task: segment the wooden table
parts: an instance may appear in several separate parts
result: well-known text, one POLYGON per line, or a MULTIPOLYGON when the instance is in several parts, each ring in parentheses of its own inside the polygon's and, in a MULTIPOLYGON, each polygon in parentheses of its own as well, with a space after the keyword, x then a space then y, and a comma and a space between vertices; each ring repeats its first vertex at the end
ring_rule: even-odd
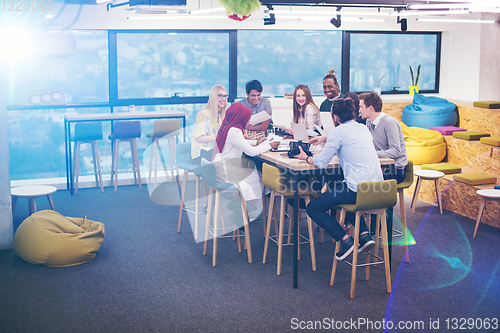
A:
POLYGON ((417 178, 415 190, 413 196, 410 207, 412 207, 412 215, 414 212, 415 208, 421 186, 423 180, 433 180, 435 184, 435 188, 436 192, 438 206, 440 210, 440 214, 443 214, 442 210, 442 206, 440 193, 439 188, 439 179, 445 175, 443 172, 435 170, 414 170, 414 174, 417 178))
POLYGON ((473 238, 475 238, 480 222, 485 207, 485 203, 487 200, 496 201, 500 201, 500 189, 496 189, 496 186, 495 189, 487 189, 477 190, 476 193, 482 197, 478 213, 478 215, 474 231, 473 238))
POLYGON ((128 112, 110 113, 77 114, 65 115, 64 119, 65 137, 65 147, 66 167, 67 189, 70 189, 72 195, 74 190, 73 179, 72 154, 70 140, 71 142, 71 124, 79 122, 109 121, 128 120, 162 119, 174 118, 182 119, 183 124, 183 140, 186 141, 186 116, 184 112, 162 112, 152 111, 150 112, 144 112, 132 113, 128 112))
MULTIPOLYGON (((298 222, 298 210, 299 204, 297 186, 299 179, 325 175, 331 175, 335 170, 340 168, 340 164, 336 155, 327 167, 322 169, 297 159, 290 159, 285 152, 274 152, 270 151, 254 157, 248 157, 256 161, 268 163, 281 169, 294 177, 291 185, 294 192, 293 207, 293 215, 294 219, 293 224, 293 249, 294 254, 293 261, 293 287, 298 288, 298 237, 299 233, 298 222)), ((392 209, 389 209, 387 220, 388 222, 388 230, 392 230, 392 220, 393 214, 392 209)), ((394 164, 394 160, 387 158, 379 158, 381 165, 387 165, 394 164)), ((389 248, 389 263, 392 255, 392 245, 389 248)), ((389 244, 392 244, 392 233, 389 233, 389 244)))
POLYGON ((52 199, 50 195, 58 190, 53 186, 37 185, 39 186, 25 186, 15 187, 11 189, 11 195, 13 196, 12 207, 12 212, 14 212, 18 197, 29 199, 29 213, 30 215, 36 212, 36 198, 42 196, 47 196, 51 209, 55 210, 52 199))

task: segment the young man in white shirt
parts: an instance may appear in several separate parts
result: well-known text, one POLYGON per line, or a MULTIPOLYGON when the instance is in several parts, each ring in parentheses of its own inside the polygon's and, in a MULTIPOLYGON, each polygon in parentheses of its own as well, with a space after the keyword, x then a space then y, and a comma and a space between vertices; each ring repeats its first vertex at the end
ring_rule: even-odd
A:
MULTIPOLYGON (((326 142, 322 152, 314 157, 310 157, 300 148, 301 153, 295 157, 321 168, 326 168, 334 156, 338 157, 344 176, 343 182, 335 181, 329 182, 328 190, 317 197, 308 204, 306 210, 311 219, 325 230, 337 241, 341 241, 341 250, 335 254, 338 260, 343 260, 353 252, 354 246, 354 240, 327 211, 340 204, 356 204, 357 187, 360 182, 367 182, 382 181, 383 178, 378 157, 371 141, 371 136, 365 125, 357 123, 354 119, 355 106, 352 99, 334 99, 332 106, 332 114, 336 127, 329 133, 328 137, 323 136, 314 138, 309 142, 315 145, 326 142)), ((369 233, 363 217, 360 222, 360 228, 359 251, 367 251, 373 247, 375 243, 369 233)), ((354 214, 349 212, 346 216, 346 223, 354 224, 354 214)))

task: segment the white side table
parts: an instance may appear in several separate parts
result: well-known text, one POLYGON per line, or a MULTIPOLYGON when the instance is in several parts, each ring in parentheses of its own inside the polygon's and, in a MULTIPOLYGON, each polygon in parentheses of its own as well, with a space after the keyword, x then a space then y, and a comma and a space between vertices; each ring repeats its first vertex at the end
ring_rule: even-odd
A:
POLYGON ((50 195, 58 190, 53 186, 40 185, 38 186, 23 186, 11 188, 11 195, 13 196, 12 205, 13 213, 17 202, 17 198, 29 198, 29 211, 30 215, 36 212, 36 198, 42 196, 47 196, 51 209, 55 211, 52 199, 50 195))
POLYGON ((414 213, 416 203, 421 186, 423 180, 434 180, 437 199, 439 210, 442 215, 442 208, 441 197, 439 194, 439 179, 445 175, 443 172, 434 170, 415 170, 414 174, 417 178, 416 187, 413 196, 411 204, 412 209, 412 213, 414 213))
POLYGON ((484 211, 485 205, 486 200, 499 201, 500 199, 500 190, 496 189, 483 189, 481 190, 477 190, 476 193, 482 197, 482 199, 480 205, 477 219, 473 236, 473 238, 475 238, 482 215, 484 211))

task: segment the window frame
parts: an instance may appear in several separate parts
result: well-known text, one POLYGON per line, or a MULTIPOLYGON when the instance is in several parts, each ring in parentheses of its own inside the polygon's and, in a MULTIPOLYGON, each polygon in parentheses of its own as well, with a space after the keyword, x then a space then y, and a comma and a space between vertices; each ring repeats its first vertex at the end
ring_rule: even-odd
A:
MULTIPOLYGON (((228 34, 229 40, 229 82, 228 101, 232 103, 237 99, 237 78, 238 30, 227 29, 215 30, 210 30, 162 29, 141 30, 133 29, 113 29, 108 31, 108 68, 109 98, 108 102, 57 105, 38 105, 34 106, 14 105, 8 105, 7 110, 61 109, 77 108, 108 107, 112 113, 114 107, 121 107, 131 105, 160 105, 183 104, 202 104, 207 102, 209 96, 164 97, 166 98, 148 98, 122 99, 118 98, 117 52, 116 34, 121 33, 191 33, 195 34, 216 33, 228 34)), ((340 75, 341 73, 341 93, 349 92, 350 50, 351 36, 357 34, 390 34, 423 35, 436 35, 436 68, 435 77, 436 87, 432 90, 421 90, 420 93, 439 93, 440 81, 441 53, 442 33, 437 31, 428 32, 424 31, 401 32, 397 31, 342 31, 341 60, 340 75)), ((408 94, 408 90, 399 90, 395 91, 383 91, 383 95, 389 95, 408 94)))
MULTIPOLYGON (((436 54, 435 89, 431 90, 420 90, 419 93, 439 93, 440 79, 441 55, 441 51, 442 33, 437 31, 432 32, 422 31, 413 31, 409 32, 395 31, 344 31, 342 49, 342 73, 347 73, 347 75, 342 75, 341 92, 344 94, 350 91, 350 50, 351 36, 358 34, 368 34, 387 35, 391 34, 396 35, 436 35, 436 54)), ((390 91, 382 91, 382 94, 387 95, 392 95, 409 94, 409 90, 392 90, 390 91)), ((358 94, 365 91, 356 91, 358 94)))

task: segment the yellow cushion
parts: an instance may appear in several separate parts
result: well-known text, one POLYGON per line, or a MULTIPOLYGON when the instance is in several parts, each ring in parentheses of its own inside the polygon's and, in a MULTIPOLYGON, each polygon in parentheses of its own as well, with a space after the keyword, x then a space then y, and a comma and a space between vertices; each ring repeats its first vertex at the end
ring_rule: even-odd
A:
POLYGON ((495 136, 491 137, 484 137, 480 138, 480 142, 486 144, 496 146, 500 146, 500 136, 495 136))
POLYGON ((464 173, 454 176, 454 180, 470 185, 478 185, 491 184, 495 184, 497 180, 496 177, 490 176, 486 174, 480 173, 464 173))
POLYGON ((441 133, 437 131, 426 129, 418 127, 408 127, 405 123, 400 122, 405 141, 406 147, 412 147, 433 146, 438 145, 444 142, 443 137, 441 133))
POLYGON ((473 106, 477 107, 493 109, 497 109, 500 108, 500 102, 498 101, 475 101, 474 103, 473 101, 473 106))
POLYGON ((423 169, 421 170, 433 170, 440 171, 446 174, 456 174, 461 172, 461 167, 459 166, 454 165, 446 163, 435 163, 431 164, 423 164, 421 168, 423 169))
POLYGON ((458 132, 453 132, 452 136, 456 138, 458 138, 471 141, 474 140, 480 140, 480 138, 484 137, 488 137, 491 135, 488 133, 477 131, 456 131, 458 132))
POLYGON ((407 153, 407 159, 412 160, 415 165, 419 165, 429 163, 438 163, 442 161, 446 155, 446 145, 440 132, 432 130, 416 127, 409 127, 400 121, 405 141, 407 153))
POLYGON ((21 258, 30 263, 37 265, 42 265, 54 267, 63 267, 81 264, 88 262, 95 258, 97 252, 104 238, 104 224, 83 218, 66 217, 52 210, 45 210, 33 214, 24 220, 18 228, 14 238, 14 247, 15 251, 21 258))

